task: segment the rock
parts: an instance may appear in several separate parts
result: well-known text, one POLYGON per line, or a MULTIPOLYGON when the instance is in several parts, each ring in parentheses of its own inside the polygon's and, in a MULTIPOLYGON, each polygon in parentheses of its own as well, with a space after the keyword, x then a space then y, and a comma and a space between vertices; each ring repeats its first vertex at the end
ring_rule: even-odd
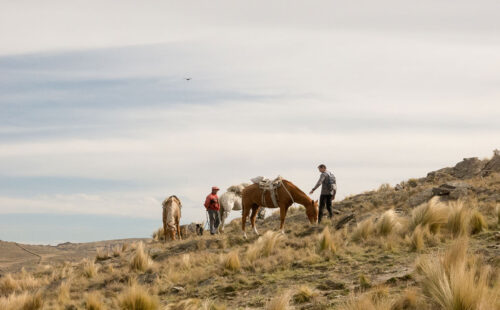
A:
POLYGON ((449 195, 452 190, 456 189, 456 187, 451 185, 445 184, 443 184, 438 187, 433 188, 432 191, 433 194, 436 195, 440 196, 449 195))
POLYGON ((493 172, 500 172, 500 150, 494 150, 494 154, 491 160, 488 161, 485 165, 481 171, 481 175, 483 176, 487 176, 491 174, 493 172))
POLYGON ((346 224, 354 219, 356 219, 355 218, 354 214, 350 214, 341 218, 338 223, 337 223, 335 227, 337 230, 342 228, 346 224))
POLYGON ((401 184, 397 184, 394 189, 396 190, 394 191, 399 191, 404 189, 402 185, 401 184))
POLYGON ((448 196, 452 199, 457 199, 462 198, 468 195, 468 190, 473 188, 470 185, 464 182, 458 181, 451 181, 453 182, 448 182, 432 189, 434 195, 443 196, 448 196))
POLYGON ((415 207, 425 202, 426 202, 434 196, 433 189, 431 188, 429 188, 415 194, 409 198, 409 203, 411 207, 415 207))
POLYGON ((455 165, 452 169, 452 175, 457 178, 462 179, 471 178, 480 174, 484 166, 484 162, 480 160, 476 157, 470 158, 465 158, 460 162, 455 165))
POLYGON ((155 282, 159 277, 158 273, 145 273, 138 276, 138 282, 142 284, 151 284, 155 282))

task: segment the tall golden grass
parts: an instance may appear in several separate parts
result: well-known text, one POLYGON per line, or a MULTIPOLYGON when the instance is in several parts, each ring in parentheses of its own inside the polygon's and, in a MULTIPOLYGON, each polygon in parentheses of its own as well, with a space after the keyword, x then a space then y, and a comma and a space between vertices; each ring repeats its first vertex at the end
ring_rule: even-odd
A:
POLYGON ((130 268, 135 271, 145 271, 152 267, 153 262, 147 253, 145 253, 144 248, 144 244, 141 242, 139 242, 136 247, 135 252, 130 262, 130 268))
POLYGON ((497 309, 500 305, 499 295, 500 291, 497 286, 491 287, 489 284, 490 269, 484 266, 476 259, 472 255, 469 260, 467 255, 468 239, 461 238, 456 241, 444 255, 437 255, 423 257, 417 264, 417 270, 422 276, 421 286, 424 293, 434 304, 442 309, 450 310, 487 309, 497 309))
POLYGON ((25 292, 19 295, 13 294, 7 297, 0 297, 0 309, 5 310, 39 310, 43 308, 44 302, 43 298, 42 298, 41 294, 30 294, 25 292))
POLYGON ((291 297, 292 296, 291 291, 286 291, 278 294, 267 303, 265 309, 268 310, 287 310, 291 309, 290 305, 290 301, 291 297))
POLYGON ((447 224, 448 218, 449 208, 445 205, 439 202, 438 198, 436 197, 425 203, 424 203, 417 207, 412 211, 411 217, 409 223, 409 230, 412 231, 419 225, 423 227, 428 226, 430 232, 434 234, 438 232, 443 225, 447 224))
POLYGON ((118 304, 121 310, 155 310, 159 309, 159 301, 157 297, 149 294, 146 289, 138 285, 134 285, 130 287, 118 297, 118 304))
POLYGON ((85 309, 88 310, 102 310, 107 309, 102 301, 102 297, 100 293, 96 292, 92 292, 88 294, 87 294, 85 298, 85 309))
POLYGON ((227 254, 223 257, 223 265, 225 269, 232 271, 238 271, 241 267, 241 265, 238 252, 239 251, 235 250, 227 254))
POLYGON ((358 241, 367 240, 369 236, 371 236, 374 231, 375 227, 373 221, 373 219, 369 218, 358 224, 352 233, 352 237, 351 235, 352 240, 358 242, 358 241))
POLYGON ((284 236, 278 232, 267 231, 264 235, 260 237, 252 244, 248 248, 246 252, 246 256, 249 261, 253 261, 261 257, 267 257, 272 254, 279 243, 284 240, 284 236))
POLYGON ((328 226, 326 226, 323 230, 319 237, 318 248, 318 252, 322 253, 320 252, 336 253, 336 246, 332 236, 329 230, 328 226))

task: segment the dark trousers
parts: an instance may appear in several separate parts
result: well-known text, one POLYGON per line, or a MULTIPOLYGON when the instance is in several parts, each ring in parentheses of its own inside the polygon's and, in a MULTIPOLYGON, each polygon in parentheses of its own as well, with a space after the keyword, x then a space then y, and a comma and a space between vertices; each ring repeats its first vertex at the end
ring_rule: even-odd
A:
POLYGON ((220 223, 219 212, 220 211, 214 210, 208 210, 209 219, 210 225, 210 232, 212 235, 216 233, 220 223))
POLYGON ((322 219, 325 207, 326 207, 327 210, 329 214, 329 216, 330 220, 333 216, 332 205, 332 195, 322 195, 324 194, 320 195, 319 210, 318 219, 318 223, 320 223, 322 219))

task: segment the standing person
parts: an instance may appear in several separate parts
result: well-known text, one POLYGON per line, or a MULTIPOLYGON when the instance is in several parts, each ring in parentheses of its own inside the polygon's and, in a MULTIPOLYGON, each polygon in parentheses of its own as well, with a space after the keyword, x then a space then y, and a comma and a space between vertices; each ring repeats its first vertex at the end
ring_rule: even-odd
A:
POLYGON ((213 186, 212 191, 206 198, 204 205, 207 211, 209 216, 210 226, 210 232, 212 236, 216 233, 220 223, 219 214, 220 207, 219 200, 217 194, 219 190, 219 188, 215 186, 213 186))
POLYGON ((321 191, 319 207, 318 223, 320 223, 323 215, 324 210, 325 206, 329 214, 330 220, 333 216, 332 203, 335 197, 337 188, 336 184, 336 180, 335 176, 331 172, 327 170, 325 165, 321 163, 318 167, 319 172, 321 173, 318 181, 310 192, 311 195, 321 184, 321 191))

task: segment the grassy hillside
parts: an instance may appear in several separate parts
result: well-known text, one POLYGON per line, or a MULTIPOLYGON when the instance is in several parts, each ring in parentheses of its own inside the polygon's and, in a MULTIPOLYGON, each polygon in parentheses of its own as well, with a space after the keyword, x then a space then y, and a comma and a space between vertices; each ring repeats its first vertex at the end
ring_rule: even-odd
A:
POLYGON ((258 223, 261 237, 250 234, 248 241, 242 238, 239 219, 229 224, 224 235, 193 237, 180 241, 164 243, 157 241, 127 243, 99 248, 95 257, 50 265, 40 265, 32 272, 23 271, 13 274, 4 274, 0 279, 0 309, 294 309, 500 309, 500 157, 497 153, 491 160, 468 159, 454 167, 433 172, 424 178, 405 181, 395 187, 383 185, 377 190, 350 197, 335 204, 337 212, 332 222, 326 221, 319 226, 310 226, 301 207, 291 209, 287 218, 285 235, 276 233, 279 223, 277 213, 258 223))

